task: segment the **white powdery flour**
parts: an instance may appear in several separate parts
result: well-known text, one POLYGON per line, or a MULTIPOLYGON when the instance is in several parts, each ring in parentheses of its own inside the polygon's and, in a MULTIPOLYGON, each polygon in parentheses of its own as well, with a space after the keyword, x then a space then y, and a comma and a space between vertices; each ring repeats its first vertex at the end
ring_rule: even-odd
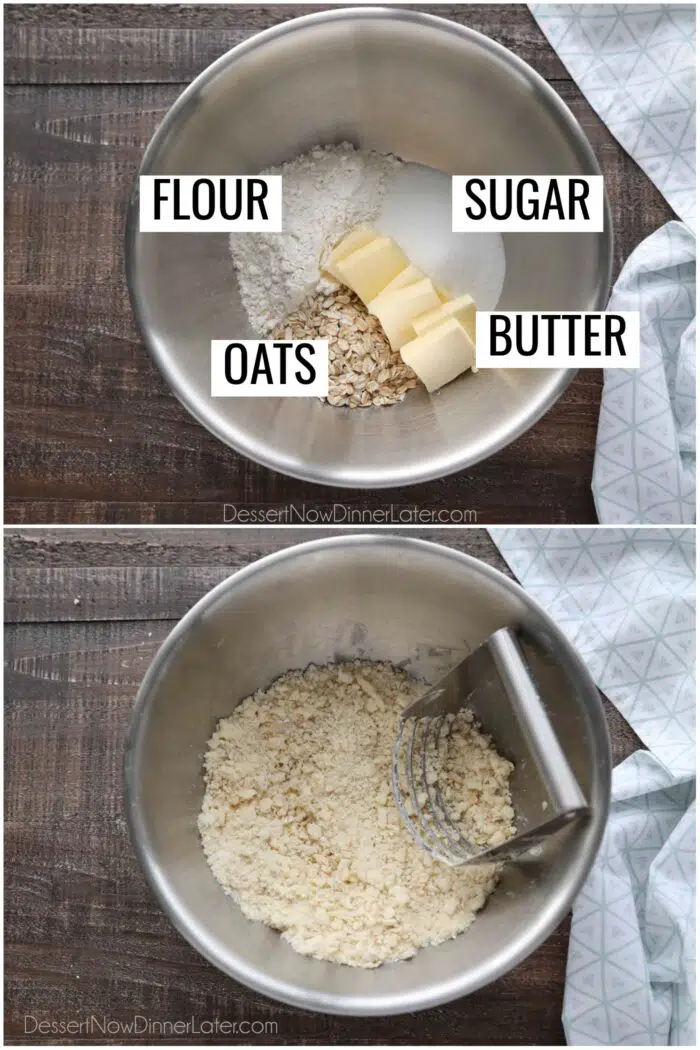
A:
POLYGON ((325 248, 337 242, 350 229, 361 222, 374 220, 380 210, 388 178, 403 163, 395 157, 356 149, 348 142, 337 146, 319 147, 278 167, 265 170, 261 175, 283 175, 283 233, 239 233, 230 235, 230 251, 237 274, 241 298, 253 328, 265 335, 318 286, 320 262, 325 248))

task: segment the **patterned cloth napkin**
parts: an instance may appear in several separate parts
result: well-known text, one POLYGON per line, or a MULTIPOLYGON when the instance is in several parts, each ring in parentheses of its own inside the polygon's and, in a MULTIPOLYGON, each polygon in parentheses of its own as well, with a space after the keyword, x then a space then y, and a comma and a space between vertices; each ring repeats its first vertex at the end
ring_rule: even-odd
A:
POLYGON ((695 504, 695 8, 691 5, 530 5, 534 17, 588 101, 622 145, 656 185, 682 222, 670 222, 640 244, 624 265, 607 308, 641 312, 641 366, 639 370, 606 370, 592 483, 599 521, 610 524, 659 523, 693 523, 695 504))
POLYGON ((648 750, 638 750, 613 770, 611 814, 598 858, 574 906, 562 1019, 570 1045, 695 1045, 695 679, 695 536, 691 529, 563 529, 541 530, 492 528, 489 533, 522 586, 543 605, 577 649, 600 689, 628 720, 648 750))

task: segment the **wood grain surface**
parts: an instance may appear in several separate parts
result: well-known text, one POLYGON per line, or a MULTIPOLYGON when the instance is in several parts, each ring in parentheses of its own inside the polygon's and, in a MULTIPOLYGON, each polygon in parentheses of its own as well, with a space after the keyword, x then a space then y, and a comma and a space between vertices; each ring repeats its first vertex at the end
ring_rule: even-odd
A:
MULTIPOLYGON (((223 523, 224 505, 320 508, 337 502, 363 509, 392 505, 472 510, 474 522, 594 522, 590 482, 602 379, 600 371, 582 371, 558 404, 528 433, 480 466, 449 478, 410 488, 380 492, 337 490, 289 479, 238 456, 206 432, 173 397, 145 351, 134 326, 124 281, 122 247, 125 206, 141 155, 156 126, 187 82, 229 47, 261 29, 318 8, 303 5, 303 6, 9 5, 5 10, 6 255, 5 284, 6 521, 14 523, 223 523)), ((578 91, 524 5, 466 5, 430 6, 430 11, 486 33, 520 55, 549 80, 579 120, 601 163, 611 201, 615 234, 615 273, 636 244, 672 216, 657 190, 618 145, 578 91)))
MULTIPOLYGON (((156 650, 179 617, 220 579, 260 556, 310 538, 309 530, 11 530, 6 530, 5 879, 5 1036, 8 1043, 142 1043, 143 1037, 61 1034, 30 1034, 38 1021, 59 1024, 94 1017, 128 1025, 136 1015, 167 1022, 213 1020, 276 1022, 278 1031, 254 1037, 253 1042, 287 1044, 379 1044, 550 1045, 564 1042, 560 1019, 568 935, 568 920, 531 957, 504 978, 472 996, 434 1010, 393 1018, 343 1018, 314 1014, 277 1004, 231 981, 199 956, 168 922, 146 884, 131 850, 123 811, 121 763, 125 734, 137 688, 156 650)), ((485 531, 420 531, 415 534, 451 545, 508 572, 485 531)), ((605 702, 616 762, 640 745, 625 721, 605 702)), ((251 1037, 201 1037, 174 1042, 251 1042, 251 1037)))

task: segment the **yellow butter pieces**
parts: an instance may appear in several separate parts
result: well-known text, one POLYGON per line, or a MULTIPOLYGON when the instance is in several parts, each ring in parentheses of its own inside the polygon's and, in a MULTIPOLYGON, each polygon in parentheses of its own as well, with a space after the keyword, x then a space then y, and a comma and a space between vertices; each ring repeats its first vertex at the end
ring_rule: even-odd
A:
POLYGON ((403 362, 412 369, 430 392, 437 390, 474 365, 475 348, 464 327, 459 321, 452 317, 428 329, 426 333, 404 344, 400 351, 403 362))
POLYGON ((364 222, 351 230, 336 246, 331 253, 325 268, 335 279, 342 283, 342 278, 337 270, 337 263, 355 251, 369 244, 379 236, 374 228, 364 222))
POLYGON ((369 312, 378 318, 392 348, 399 351, 405 362, 432 393, 469 369, 475 370, 476 304, 468 294, 452 299, 417 267, 411 264, 393 239, 379 235, 371 225, 365 223, 351 230, 333 249, 325 268, 337 280, 351 289, 365 304, 369 312))
MULTIPOLYGON (((378 303, 382 299, 395 291, 405 287, 423 279, 425 276, 419 268, 413 265, 408 265, 392 280, 387 285, 371 303, 378 303)), ((371 305, 372 304, 368 304, 368 309, 371 305)))
POLYGON ((390 237, 379 237, 334 264, 342 281, 366 304, 380 293, 392 279, 396 277, 408 264, 408 260, 395 242, 390 237))
POLYGON ((438 294, 431 280, 425 277, 420 280, 392 291, 387 290, 367 304, 369 312, 378 318, 393 350, 399 350, 414 334, 412 322, 421 314, 439 307, 440 301, 438 294))
POLYGON ((465 295, 445 302, 441 306, 418 317, 412 322, 416 335, 421 335, 425 333, 431 328, 445 320, 453 317, 462 324, 474 344, 476 340, 476 305, 470 295, 465 295))

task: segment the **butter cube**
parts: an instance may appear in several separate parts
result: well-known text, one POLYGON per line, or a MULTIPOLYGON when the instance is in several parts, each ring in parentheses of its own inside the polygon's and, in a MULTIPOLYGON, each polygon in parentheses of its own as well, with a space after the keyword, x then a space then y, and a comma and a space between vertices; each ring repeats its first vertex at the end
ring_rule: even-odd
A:
POLYGON ((436 309, 428 312, 416 318, 413 323, 413 327, 417 335, 425 334, 431 328, 452 316, 462 324, 474 344, 476 340, 476 305, 470 295, 464 295, 456 299, 452 299, 436 309))
POLYGON ((377 296, 386 286, 393 279, 408 265, 408 261, 398 245, 389 237, 378 237, 363 247, 358 249, 336 263, 336 267, 340 280, 354 291, 365 304, 377 296))
POLYGON ((437 390, 473 366, 475 362, 475 348, 464 327, 453 317, 431 328, 424 334, 404 344, 400 351, 404 363, 412 369, 430 392, 437 390))
MULTIPOLYGON (((393 279, 386 286, 372 302, 376 303, 381 299, 399 289, 407 286, 423 279, 425 276, 419 268, 411 264, 407 266, 393 279)), ((370 303, 367 308, 372 312, 370 303)))
POLYGON ((349 232, 333 249, 324 269, 339 281, 343 280, 337 272, 337 263, 355 251, 369 244, 379 236, 375 229, 367 223, 362 223, 349 232))
POLYGON ((412 320, 421 314, 438 307, 440 303, 438 294, 430 278, 423 279, 387 294, 383 293, 368 304, 368 312, 377 316, 393 349, 397 350, 413 337, 412 320))

